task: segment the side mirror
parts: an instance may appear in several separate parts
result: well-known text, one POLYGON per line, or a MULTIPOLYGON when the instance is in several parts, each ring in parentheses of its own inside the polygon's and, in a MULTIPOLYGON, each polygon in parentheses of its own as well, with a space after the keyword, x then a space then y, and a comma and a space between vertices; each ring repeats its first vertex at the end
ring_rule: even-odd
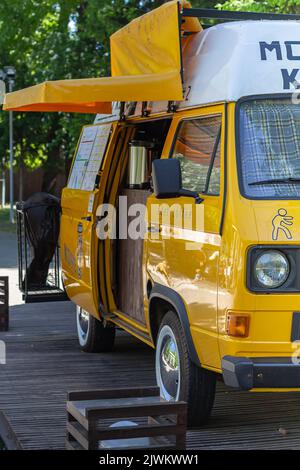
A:
POLYGON ((182 177, 180 163, 178 159, 174 158, 169 158, 167 159, 158 159, 153 161, 152 166, 152 177, 154 193, 157 198, 170 198, 182 196, 191 197, 195 198, 196 203, 201 203, 203 200, 199 197, 198 193, 193 191, 187 190, 182 188, 182 177))
POLYGON ((177 197, 182 185, 180 162, 176 159, 158 159, 153 161, 152 166, 152 176, 154 193, 157 198, 164 198, 177 197))

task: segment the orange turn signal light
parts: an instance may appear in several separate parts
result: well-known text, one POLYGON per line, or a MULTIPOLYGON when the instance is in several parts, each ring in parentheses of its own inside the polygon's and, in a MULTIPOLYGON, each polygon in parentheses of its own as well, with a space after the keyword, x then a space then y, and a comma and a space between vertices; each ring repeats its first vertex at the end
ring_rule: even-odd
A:
POLYGON ((227 335, 237 337, 247 337, 249 334, 250 317, 245 315, 228 314, 227 317, 226 327, 226 331, 227 335))

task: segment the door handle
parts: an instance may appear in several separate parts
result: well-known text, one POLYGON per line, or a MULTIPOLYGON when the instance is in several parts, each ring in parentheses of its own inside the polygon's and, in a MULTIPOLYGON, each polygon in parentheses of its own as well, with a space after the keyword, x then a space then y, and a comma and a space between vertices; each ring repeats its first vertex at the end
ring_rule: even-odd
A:
POLYGON ((88 217, 81 217, 81 220, 91 221, 92 219, 92 217, 90 216, 86 216, 88 217))
POLYGON ((147 229, 149 233, 161 233, 162 229, 163 228, 159 225, 160 226, 153 225, 149 225, 147 229))

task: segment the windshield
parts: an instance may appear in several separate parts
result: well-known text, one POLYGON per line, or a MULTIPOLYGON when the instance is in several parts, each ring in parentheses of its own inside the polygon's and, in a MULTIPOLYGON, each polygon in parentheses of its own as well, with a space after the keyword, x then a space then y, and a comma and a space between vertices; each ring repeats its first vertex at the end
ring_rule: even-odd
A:
POLYGON ((255 100, 242 103, 240 107, 240 149, 242 182, 245 196, 257 198, 270 198, 279 199, 300 197, 300 105, 293 104, 291 98, 286 99, 255 100))

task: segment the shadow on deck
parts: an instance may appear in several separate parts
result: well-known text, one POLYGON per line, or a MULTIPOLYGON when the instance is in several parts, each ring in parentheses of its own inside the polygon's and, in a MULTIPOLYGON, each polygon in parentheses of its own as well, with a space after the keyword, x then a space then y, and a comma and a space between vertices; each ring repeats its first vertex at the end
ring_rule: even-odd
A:
MULTIPOLYGON (((6 341, 7 357, 7 365, 0 365, 0 410, 5 413, 24 449, 59 449, 64 448, 66 418, 65 417, 66 393, 71 390, 155 384, 153 351, 124 332, 118 332, 115 351, 107 354, 87 354, 80 351, 77 342, 75 327, 75 309, 71 302, 19 305, 10 308, 10 332, 0 334, 0 340, 6 341)), ((256 394, 227 390, 220 382, 218 386, 215 405, 210 423, 199 430, 193 430, 188 432, 188 447, 194 449, 257 449, 282 448, 300 449, 300 395, 293 393, 282 393, 278 394, 260 393, 256 394), (286 432, 278 432, 280 428, 286 432)))

